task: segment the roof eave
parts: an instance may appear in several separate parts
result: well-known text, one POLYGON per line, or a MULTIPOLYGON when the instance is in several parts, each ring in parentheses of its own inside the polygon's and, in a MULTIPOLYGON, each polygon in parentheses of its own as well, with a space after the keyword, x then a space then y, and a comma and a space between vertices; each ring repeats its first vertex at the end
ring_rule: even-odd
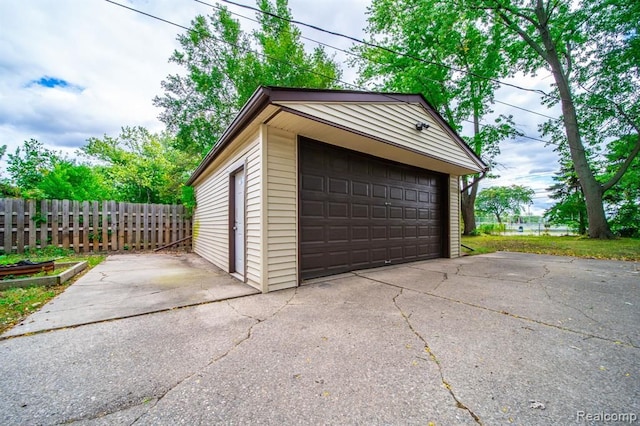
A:
POLYGON ((259 86, 222 135, 195 170, 185 184, 190 186, 199 178, 222 150, 241 132, 249 125, 260 112, 270 104, 279 102, 294 101, 321 102, 386 102, 395 101, 399 102, 420 103, 458 144, 462 147, 469 156, 474 159, 482 171, 488 170, 488 166, 484 162, 451 127, 427 100, 420 94, 375 93, 358 91, 289 88, 266 86, 259 86))

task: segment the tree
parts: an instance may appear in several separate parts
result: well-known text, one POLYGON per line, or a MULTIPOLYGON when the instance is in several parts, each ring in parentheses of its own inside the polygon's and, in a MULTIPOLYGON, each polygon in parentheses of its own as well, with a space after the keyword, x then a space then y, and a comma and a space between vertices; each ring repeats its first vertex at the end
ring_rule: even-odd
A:
POLYGON ((37 188, 42 198, 51 199, 65 199, 81 201, 87 201, 110 200, 112 197, 112 192, 110 187, 104 180, 98 170, 85 164, 79 164, 74 160, 63 159, 55 162, 51 170, 45 172, 43 178, 37 188))
MULTIPOLYGON (((627 172, 605 196, 607 211, 611 218, 611 228, 617 235, 628 237, 640 237, 640 157, 636 157, 627 172)), ((628 152, 633 146, 634 141, 632 135, 613 141, 609 143, 606 158, 604 174, 604 179, 608 179, 615 171, 622 160, 628 156, 628 152)))
POLYGON ((42 194, 38 187, 44 178, 46 172, 53 168, 53 164, 61 158, 54 152, 45 148, 42 143, 34 139, 30 139, 17 148, 14 154, 9 154, 7 162, 8 165, 7 170, 9 173, 11 183, 19 189, 21 196, 28 198, 43 198, 42 194))
POLYGON ((466 7, 486 11, 486 20, 507 29, 506 47, 517 70, 534 75, 542 70, 549 70, 553 78, 553 90, 542 99, 548 105, 561 104, 562 120, 551 120, 542 127, 543 134, 550 135, 555 143, 567 142, 573 166, 584 194, 589 224, 589 236, 593 238, 611 238, 612 234, 605 216, 603 200, 604 194, 613 188, 626 172, 640 150, 640 79, 638 73, 640 58, 640 3, 634 0, 584 0, 580 1, 560 0, 461 0, 466 7), (589 151, 602 146, 608 139, 620 137, 631 134, 634 141, 631 148, 608 179, 602 182, 597 179, 597 166, 589 161, 589 151))
MULTIPOLYGON (((19 197, 19 190, 10 183, 7 177, 3 176, 3 174, 0 170, 0 197, 6 197, 10 198, 19 197)), ((6 152, 7 146, 3 144, 0 148, 0 161, 6 152)))
POLYGON ((81 153, 97 165, 93 166, 102 174, 103 180, 111 184, 113 198, 120 201, 147 203, 170 203, 179 202, 181 198, 181 189, 188 176, 188 165, 194 163, 194 157, 173 147, 173 139, 166 134, 151 134, 147 129, 140 127, 124 127, 120 135, 116 137, 105 136, 101 139, 91 137, 85 147, 81 148, 81 153))
POLYGON ((93 168, 87 165, 80 164, 44 147, 44 144, 34 139, 30 139, 17 148, 15 154, 9 154, 8 165, 11 181, 5 183, 2 188, 3 196, 43 199, 68 199, 81 201, 109 199, 110 189, 93 168))
POLYGON ((491 187, 482 190, 478 195, 476 204, 479 211, 484 213, 496 215, 495 216, 499 224, 501 224, 505 214, 511 213, 516 215, 521 213, 525 206, 532 204, 532 198, 535 193, 531 188, 518 185, 512 185, 508 187, 501 186, 491 187))
POLYGON ((257 15, 260 28, 250 34, 243 32, 238 21, 233 19, 229 10, 221 6, 213 16, 197 16, 192 22, 192 29, 177 37, 182 49, 174 52, 169 60, 187 69, 188 75, 169 75, 162 84, 165 94, 154 99, 154 104, 164 110, 159 117, 166 125, 169 131, 176 134, 175 146, 201 157, 211 148, 239 110, 259 85, 275 85, 311 88, 325 88, 336 87, 340 74, 339 66, 319 46, 310 53, 306 53, 300 39, 300 31, 290 24, 291 14, 286 0, 276 0, 275 6, 269 0, 260 0, 258 4, 262 12, 257 15))
POLYGON ((569 226, 575 231, 582 235, 586 233, 587 227, 587 221, 586 206, 580 185, 573 168, 564 167, 553 179, 557 182, 546 190, 551 192, 550 198, 557 200, 555 204, 544 213, 545 220, 555 224, 564 224, 569 226))
MULTIPOLYGON (((496 26, 485 32, 479 18, 483 15, 476 10, 459 7, 450 0, 428 0, 417 2, 410 0, 374 0, 369 10, 367 31, 371 37, 370 44, 354 48, 361 57, 356 61, 360 66, 361 82, 374 82, 384 91, 423 93, 454 129, 461 131, 464 121, 472 121, 472 137, 465 138, 474 151, 490 166, 494 166, 494 159, 499 153, 499 142, 516 134, 511 117, 499 116, 492 125, 480 125, 482 120, 493 113, 491 106, 498 84, 496 79, 510 74, 502 46, 503 28, 496 26), (381 44, 384 48, 373 47, 381 44)), ((471 234, 476 227, 474 206, 480 180, 485 177, 484 173, 471 176, 464 176, 461 181, 461 204, 465 235, 471 234)))

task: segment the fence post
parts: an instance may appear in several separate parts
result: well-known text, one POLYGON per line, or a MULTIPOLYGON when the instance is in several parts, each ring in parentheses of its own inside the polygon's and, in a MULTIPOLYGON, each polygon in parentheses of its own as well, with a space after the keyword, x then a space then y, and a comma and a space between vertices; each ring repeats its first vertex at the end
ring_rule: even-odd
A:
POLYGON ((89 237, 91 225, 90 214, 90 203, 87 201, 82 201, 82 208, 83 226, 81 227, 82 233, 82 243, 81 241, 82 252, 87 253, 90 251, 90 246, 89 237))
POLYGON ((70 230, 69 226, 70 206, 70 200, 62 200, 62 210, 63 214, 62 221, 62 233, 63 249, 69 249, 70 245, 70 230))
POLYGON ((90 243, 91 250, 86 250, 88 251, 99 252, 101 234, 100 229, 100 216, 99 209, 97 200, 91 203, 92 221, 91 219, 92 226, 91 231, 89 235, 90 243))
POLYGON ((150 226, 149 230, 151 235, 150 238, 150 242, 151 244, 149 248, 153 250, 153 249, 157 248, 157 210, 157 204, 152 204, 148 206, 150 210, 151 219, 150 226))
POLYGON ((4 199, 4 253, 12 253, 13 249, 13 199, 4 199))
POLYGON ((58 214, 59 216, 59 212, 60 200, 51 200, 51 245, 55 246, 59 246, 59 219, 58 214))
POLYGON ((26 221, 28 224, 28 241, 26 238, 25 241, 29 250, 32 250, 36 248, 36 221, 35 223, 36 215, 36 204, 35 200, 26 200, 27 206, 26 210, 27 216, 26 221))
POLYGON ((40 205, 40 220, 41 218, 40 227, 40 248, 46 247, 50 242, 48 229, 51 222, 49 215, 49 208, 50 200, 41 200, 40 205))
POLYGON ((80 203, 77 201, 72 201, 73 223, 73 249, 76 253, 80 253, 80 220, 84 220, 84 218, 80 216, 80 203))
POLYGON ((17 215, 16 220, 16 249, 18 253, 24 253, 25 220, 24 222, 25 214, 25 200, 20 199, 16 199, 14 203, 15 210, 17 215))

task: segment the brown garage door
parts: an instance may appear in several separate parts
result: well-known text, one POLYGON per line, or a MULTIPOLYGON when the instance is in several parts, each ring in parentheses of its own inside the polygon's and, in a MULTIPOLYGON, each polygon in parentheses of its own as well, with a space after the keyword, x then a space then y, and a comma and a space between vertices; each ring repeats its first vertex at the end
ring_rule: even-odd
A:
POLYGON ((401 164, 307 139, 301 138, 299 147, 300 159, 300 246, 301 278, 305 279, 371 267, 441 257, 444 251, 445 238, 442 218, 444 209, 444 176, 438 173, 401 164))

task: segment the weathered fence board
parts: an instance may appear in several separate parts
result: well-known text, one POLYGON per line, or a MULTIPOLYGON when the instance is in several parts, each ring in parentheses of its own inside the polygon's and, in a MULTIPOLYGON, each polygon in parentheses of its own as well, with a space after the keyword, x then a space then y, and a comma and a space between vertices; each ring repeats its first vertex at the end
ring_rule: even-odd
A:
MULTIPOLYGON (((44 200, 40 201, 4 198, 0 200, 0 248, 4 253, 16 252, 21 253, 27 250, 55 246, 73 250, 77 252, 99 252, 133 250, 152 250, 172 243, 190 236, 191 220, 182 205, 141 204, 110 201, 81 202, 66 200, 44 200)), ((175 246, 177 248, 190 248, 192 243, 188 240, 175 246)))

